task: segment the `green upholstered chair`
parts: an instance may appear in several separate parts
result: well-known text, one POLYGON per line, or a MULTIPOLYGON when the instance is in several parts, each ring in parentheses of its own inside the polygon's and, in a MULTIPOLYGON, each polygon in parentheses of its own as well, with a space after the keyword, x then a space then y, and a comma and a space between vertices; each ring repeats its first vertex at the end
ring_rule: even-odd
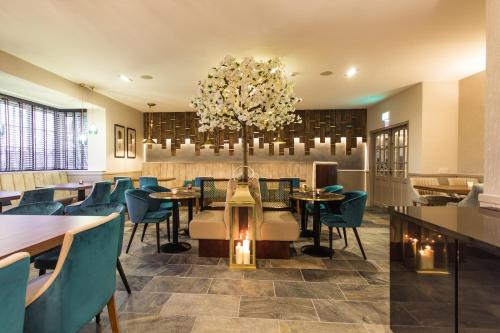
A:
MULTIPOLYGON (((120 215, 120 228, 119 233, 118 256, 116 266, 126 290, 130 295, 131 291, 127 279, 120 261, 119 257, 122 252, 122 248, 125 222, 125 206, 119 203, 112 203, 108 204, 101 204, 83 207, 79 207, 78 209, 72 211, 69 215, 80 216, 107 216, 115 212, 120 215)), ((45 274, 48 269, 52 270, 55 269, 60 252, 60 247, 40 255, 34 259, 34 267, 39 270, 39 275, 45 274)))
MULTIPOLYGON (((170 192, 172 191, 168 188, 162 186, 156 185, 148 185, 150 186, 145 186, 141 189, 150 193, 163 192, 170 192)), ((172 211, 173 207, 173 203, 169 200, 161 200, 160 207, 160 209, 165 210, 172 211)), ((167 222, 167 237, 170 242, 170 219, 168 216, 166 220, 167 222)), ((143 241, 148 224, 144 224, 143 230, 141 238, 141 242, 143 241)), ((178 203, 178 206, 180 206, 180 203, 178 203)))
POLYGON ((157 186, 159 185, 157 177, 146 176, 142 176, 140 177, 139 178, 139 188, 142 189, 146 186, 157 186))
POLYGON ((186 187, 190 185, 194 186, 193 183, 194 183, 193 180, 184 180, 183 183, 183 187, 186 187))
POLYGON ((118 203, 124 205, 126 205, 125 196, 125 191, 129 189, 133 189, 133 184, 131 179, 127 179, 124 178, 116 180, 114 189, 113 190, 110 195, 110 203, 118 203))
POLYGON ((22 333, 23 329, 25 313, 25 309, 26 291, 29 273, 30 257, 29 253, 21 252, 12 255, 0 261, 0 298, 2 305, 2 309, 0 312, 0 332, 5 333, 22 333))
POLYGON ((352 191, 343 193, 345 197, 340 206, 340 214, 327 212, 321 215, 321 222, 329 228, 329 245, 332 250, 332 227, 340 228, 340 227, 344 228, 344 239, 346 247, 348 246, 345 228, 352 228, 364 259, 367 259, 358 233, 356 228, 362 224, 363 217, 366 205, 367 193, 362 191, 352 191))
MULTIPOLYGON (((327 212, 335 212, 339 213, 340 203, 335 201, 328 203, 320 203, 320 213, 323 214, 327 212)), ((322 188, 323 190, 328 193, 342 194, 344 187, 341 185, 330 185, 322 188)), ((309 201, 306 205, 306 212, 305 210, 306 218, 306 223, 308 222, 309 216, 313 214, 314 208, 314 204, 309 201)), ((339 228, 337 228, 337 232, 340 238, 342 238, 339 228)))
POLYGON ((52 201, 53 202, 42 202, 27 204, 21 206, 15 207, 9 210, 2 213, 2 214, 7 215, 62 215, 64 210, 64 206, 60 202, 56 202, 52 201))
POLYGON ((71 214, 72 211, 78 209, 88 206, 99 204, 105 204, 110 203, 111 193, 111 185, 112 185, 110 181, 103 181, 95 183, 91 193, 86 199, 81 202, 66 206, 64 210, 66 214, 71 214))
MULTIPOLYGON (((150 192, 142 190, 127 190, 125 194, 128 210, 130 220, 133 224, 133 229, 126 251, 127 254, 139 224, 148 224, 153 223, 156 225, 157 247, 158 254, 160 251, 160 238, 159 225, 161 221, 168 220, 172 213, 168 210, 164 210, 160 208, 161 202, 150 197, 150 192)), ((169 240, 170 240, 170 227, 167 231, 169 240)), ((146 225, 143 232, 144 233, 146 225)))
POLYGON ((24 205, 33 203, 44 202, 49 202, 54 201, 54 189, 50 188, 40 188, 38 189, 24 191, 19 203, 19 205, 24 205))
POLYGON ((129 180, 132 182, 133 182, 131 177, 127 176, 114 176, 113 179, 113 180, 115 184, 119 181, 118 180, 124 179, 129 180))
POLYGON ((26 299, 26 311, 24 325, 24 333, 34 332, 67 333, 77 332, 107 305, 109 314, 112 331, 117 333, 118 327, 114 297, 116 282, 116 272, 117 248, 119 244, 120 224, 121 219, 118 213, 114 213, 91 224, 76 228, 67 232, 64 238, 59 259, 54 271, 30 281, 28 285, 26 299))

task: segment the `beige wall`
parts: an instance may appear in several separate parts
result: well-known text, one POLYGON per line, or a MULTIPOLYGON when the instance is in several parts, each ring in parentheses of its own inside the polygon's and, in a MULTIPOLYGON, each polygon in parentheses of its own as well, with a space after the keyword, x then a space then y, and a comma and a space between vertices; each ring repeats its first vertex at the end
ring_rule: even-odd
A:
MULTIPOLYGON (((143 138, 142 117, 142 113, 137 110, 116 101, 101 94, 95 93, 93 99, 92 103, 98 106, 101 113, 96 115, 96 119, 102 121, 98 124, 100 132, 99 136, 89 138, 89 169, 115 171, 128 171, 141 170, 143 158, 143 152, 141 143, 143 138), (114 158, 114 124, 116 123, 128 127, 135 128, 137 132, 137 157, 133 159, 122 158, 120 159, 114 158)), ((77 100, 81 99, 83 94, 88 92, 77 84, 16 57, 2 51, 0 51, 0 71, 21 79, 70 97, 77 100)), ((29 92, 25 95, 29 98, 29 92)))
POLYGON ((500 107, 500 8, 500 1, 496 0, 488 0, 486 10, 486 33, 487 55, 486 78, 485 128, 485 158, 484 162, 485 180, 484 194, 480 196, 481 205, 486 206, 493 206, 500 209, 500 107))
POLYGON ((482 175, 484 171, 484 127, 485 87, 486 73, 482 71, 459 81, 459 106, 458 129, 458 159, 457 163, 459 173, 477 174, 482 175))

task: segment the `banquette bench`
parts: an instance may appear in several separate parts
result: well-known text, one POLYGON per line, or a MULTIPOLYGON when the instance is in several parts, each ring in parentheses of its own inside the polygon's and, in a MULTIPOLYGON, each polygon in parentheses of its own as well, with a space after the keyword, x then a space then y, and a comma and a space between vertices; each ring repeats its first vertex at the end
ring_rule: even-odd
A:
MULTIPOLYGON (((292 185, 290 180, 263 180, 251 179, 249 183, 250 191, 257 203, 256 207, 257 225, 257 258, 286 259, 290 257, 290 242, 298 240, 300 234, 299 225, 291 212, 290 197, 292 185), (261 188, 265 183, 265 191, 261 188)), ((208 179, 203 181, 200 189, 203 199, 201 205, 201 212, 194 217, 189 226, 190 237, 199 240, 199 256, 216 257, 229 257, 229 211, 226 204, 233 195, 236 182, 225 179, 208 179), (221 192, 225 186, 226 197, 224 202, 221 201, 221 192), (213 189, 217 189, 217 196, 213 197, 213 189)))

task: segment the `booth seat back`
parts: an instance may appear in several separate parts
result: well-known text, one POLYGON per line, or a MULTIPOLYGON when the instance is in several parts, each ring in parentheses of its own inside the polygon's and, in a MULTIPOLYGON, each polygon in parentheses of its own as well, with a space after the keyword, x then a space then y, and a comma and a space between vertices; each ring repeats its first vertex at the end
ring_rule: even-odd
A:
MULTIPOLYGON (((68 183, 68 179, 67 172, 63 171, 35 171, 33 172, 10 172, 0 173, 0 190, 9 191, 19 191, 23 192, 27 190, 32 190, 36 188, 55 184, 68 183)), ((58 200, 76 195, 68 191, 55 191, 54 200, 58 200)), ((12 206, 18 206, 19 200, 12 200, 12 206)))

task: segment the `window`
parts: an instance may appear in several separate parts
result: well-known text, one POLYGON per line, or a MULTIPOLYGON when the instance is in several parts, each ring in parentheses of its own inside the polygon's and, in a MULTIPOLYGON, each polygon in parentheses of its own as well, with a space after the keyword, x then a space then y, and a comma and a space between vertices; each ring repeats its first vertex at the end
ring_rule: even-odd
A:
POLYGON ((80 143, 78 139, 81 133, 86 132, 87 118, 85 109, 83 113, 83 120, 81 110, 62 110, 7 96, 0 95, 0 172, 11 171, 38 170, 83 170, 87 168, 88 145, 80 143))

